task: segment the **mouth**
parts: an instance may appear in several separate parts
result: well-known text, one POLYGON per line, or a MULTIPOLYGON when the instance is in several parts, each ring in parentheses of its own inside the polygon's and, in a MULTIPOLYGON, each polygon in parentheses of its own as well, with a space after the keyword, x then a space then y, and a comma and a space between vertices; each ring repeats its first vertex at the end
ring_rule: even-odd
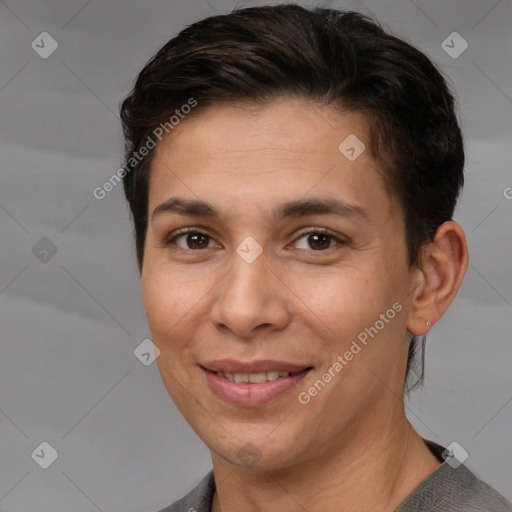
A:
POLYGON ((243 406, 261 406, 283 396, 293 388, 313 370, 313 366, 297 365, 274 361, 264 361, 244 364, 233 361, 222 360, 199 366, 206 377, 206 381, 211 391, 219 398, 232 405, 243 406))
POLYGON ((270 374, 270 380, 274 379, 285 373, 293 374, 297 374, 307 369, 313 367, 306 364, 300 364, 268 359, 266 360, 259 360, 251 362, 242 362, 232 359, 221 359, 207 362, 200 365, 205 369, 209 371, 221 373, 225 375, 254 375, 262 373, 270 374))
POLYGON ((266 371, 254 373, 232 373, 219 371, 211 372, 220 377, 236 383, 246 383, 257 384, 298 375, 313 368, 312 367, 308 367, 298 372, 280 371, 266 371))

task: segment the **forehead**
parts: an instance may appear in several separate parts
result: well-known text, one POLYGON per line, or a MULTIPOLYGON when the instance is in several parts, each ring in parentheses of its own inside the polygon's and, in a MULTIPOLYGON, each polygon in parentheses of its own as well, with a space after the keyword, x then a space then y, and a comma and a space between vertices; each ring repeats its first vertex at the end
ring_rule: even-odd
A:
MULTIPOLYGON (((364 114, 356 112, 341 112, 333 107, 317 104, 297 97, 288 97, 274 100, 262 106, 249 103, 227 104, 216 104, 197 110, 195 115, 180 121, 156 148, 157 156, 162 154, 169 145, 176 147, 186 145, 185 151, 194 149, 198 152, 188 156, 192 158, 206 153, 210 156, 214 155, 241 152, 248 154, 258 150, 259 154, 277 152, 285 157, 289 153, 299 153, 305 157, 322 152, 325 158, 338 158, 340 151, 339 144, 349 136, 356 136, 369 147, 368 119, 364 114)), ((369 160, 369 152, 365 152, 365 160, 369 160)))
MULTIPOLYGON (((172 194, 198 199, 216 200, 222 206, 223 199, 243 200, 246 204, 268 202, 278 198, 292 200, 307 195, 337 195, 350 204, 389 202, 376 162, 371 153, 367 118, 362 113, 344 112, 295 98, 278 99, 264 106, 249 104, 218 104, 208 107, 189 119, 185 118, 156 147, 150 175, 149 213, 172 194)), ((389 210, 391 204, 381 205, 389 210)))

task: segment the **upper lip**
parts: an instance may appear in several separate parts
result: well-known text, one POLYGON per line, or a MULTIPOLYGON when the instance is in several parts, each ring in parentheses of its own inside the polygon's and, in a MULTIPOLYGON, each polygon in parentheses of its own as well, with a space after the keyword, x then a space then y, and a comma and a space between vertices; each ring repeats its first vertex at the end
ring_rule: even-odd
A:
POLYGON ((234 373, 243 374, 257 373, 269 371, 277 371, 295 373, 300 372, 311 367, 310 365, 296 364, 282 361, 270 360, 259 360, 251 362, 242 362, 230 359, 224 359, 206 362, 206 363, 200 365, 205 369, 216 372, 234 373))

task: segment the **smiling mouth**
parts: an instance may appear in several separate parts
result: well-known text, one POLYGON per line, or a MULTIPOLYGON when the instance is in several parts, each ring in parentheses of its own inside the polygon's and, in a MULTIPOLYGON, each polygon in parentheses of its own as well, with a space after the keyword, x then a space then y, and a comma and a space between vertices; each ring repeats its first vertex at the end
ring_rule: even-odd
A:
POLYGON ((231 406, 254 407, 263 406, 287 394, 313 371, 313 367, 275 361, 264 361, 245 363, 227 360, 205 363, 211 368, 200 366, 205 375, 207 384, 212 392, 219 398, 231 406))
POLYGON ((231 373, 219 371, 206 370, 216 374, 216 375, 232 382, 241 383, 258 384, 279 379, 302 374, 312 369, 312 367, 308 367, 303 370, 297 372, 281 371, 272 371, 253 373, 231 373))

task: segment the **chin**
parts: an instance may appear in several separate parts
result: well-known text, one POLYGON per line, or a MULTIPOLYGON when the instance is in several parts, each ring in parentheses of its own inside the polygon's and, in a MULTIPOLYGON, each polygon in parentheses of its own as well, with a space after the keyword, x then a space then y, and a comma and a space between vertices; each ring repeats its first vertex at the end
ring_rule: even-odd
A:
MULTIPOLYGON (((229 441, 228 446, 224 445, 220 446, 212 446, 211 451, 226 462, 237 467, 259 471, 266 471, 279 470, 286 466, 295 464, 293 460, 297 457, 292 451, 293 448, 297 449, 297 446, 288 446, 285 441, 281 442, 274 440, 279 446, 274 448, 269 444, 269 440, 263 436, 259 441, 255 439, 241 440, 237 443, 229 441)), ((218 439, 216 439, 217 443, 212 444, 218 444, 218 439)))

